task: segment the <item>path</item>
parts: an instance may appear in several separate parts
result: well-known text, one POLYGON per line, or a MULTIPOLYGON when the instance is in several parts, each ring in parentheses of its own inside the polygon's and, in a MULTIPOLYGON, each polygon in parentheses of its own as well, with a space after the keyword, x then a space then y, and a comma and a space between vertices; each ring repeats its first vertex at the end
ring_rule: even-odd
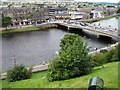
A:
MULTIPOLYGON (((44 64, 46 65, 38 65, 33 67, 32 70, 33 73, 37 72, 46 71, 48 68, 48 64, 44 64)), ((0 80, 4 80, 6 77, 7 73, 5 72, 6 73, 1 73, 0 76, 0 80)))

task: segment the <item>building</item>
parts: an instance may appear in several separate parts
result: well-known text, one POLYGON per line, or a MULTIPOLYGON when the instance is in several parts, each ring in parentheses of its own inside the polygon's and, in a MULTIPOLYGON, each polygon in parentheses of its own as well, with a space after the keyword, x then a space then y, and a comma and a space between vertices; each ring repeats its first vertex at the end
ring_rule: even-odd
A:
POLYGON ((8 16, 11 17, 13 22, 12 26, 19 25, 25 25, 38 24, 44 22, 49 19, 49 12, 47 8, 33 7, 8 7, 4 8, 1 8, 2 14, 1 13, 2 17, 8 16))
POLYGON ((70 18, 70 14, 68 13, 68 9, 64 7, 60 7, 56 6, 57 7, 49 6, 47 7, 49 11, 49 18, 52 19, 66 19, 70 18))
POLYGON ((102 11, 95 10, 92 10, 91 13, 93 19, 101 18, 105 17, 104 16, 102 11))

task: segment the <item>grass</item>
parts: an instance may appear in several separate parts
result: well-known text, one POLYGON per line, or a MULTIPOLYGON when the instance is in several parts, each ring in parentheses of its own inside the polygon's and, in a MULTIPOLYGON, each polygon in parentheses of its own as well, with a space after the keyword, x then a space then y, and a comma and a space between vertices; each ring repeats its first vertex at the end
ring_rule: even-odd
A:
POLYGON ((84 21, 87 23, 91 23, 103 20, 111 19, 112 18, 120 16, 120 15, 115 15, 117 16, 114 16, 103 18, 95 20, 89 21, 84 21))
POLYGON ((47 71, 36 73, 34 73, 31 79, 28 79, 14 82, 10 82, 10 83, 5 80, 2 80, 2 86, 0 87, 5 88, 88 88, 89 81, 91 78, 96 76, 102 78, 104 81, 104 87, 107 88, 118 88, 118 62, 114 62, 110 63, 104 64, 104 68, 98 67, 94 68, 93 72, 87 75, 82 76, 66 80, 57 81, 51 82, 48 81, 46 77, 47 73, 47 71))
POLYGON ((24 32, 31 31, 40 30, 47 29, 47 27, 40 28, 32 26, 30 27, 28 27, 16 28, 5 30, 0 31, 0 34, 12 33, 17 32, 24 32))

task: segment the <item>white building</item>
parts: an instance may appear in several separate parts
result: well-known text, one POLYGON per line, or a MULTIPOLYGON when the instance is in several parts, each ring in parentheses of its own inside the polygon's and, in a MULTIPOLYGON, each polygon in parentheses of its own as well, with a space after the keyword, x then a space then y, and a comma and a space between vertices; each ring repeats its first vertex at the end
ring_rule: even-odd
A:
POLYGON ((82 19, 84 14, 83 12, 69 12, 70 16, 71 14, 71 19, 82 19))
POLYGON ((93 16, 94 19, 99 18, 103 18, 104 16, 102 11, 94 10, 93 10, 90 12, 94 15, 93 16))

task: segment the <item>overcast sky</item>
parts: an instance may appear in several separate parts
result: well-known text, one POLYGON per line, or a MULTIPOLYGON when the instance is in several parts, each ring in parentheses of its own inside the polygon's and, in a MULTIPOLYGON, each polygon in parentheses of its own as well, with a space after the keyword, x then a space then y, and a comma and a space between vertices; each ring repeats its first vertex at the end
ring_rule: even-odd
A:
POLYGON ((74 0, 77 1, 82 2, 80 1, 85 2, 113 2, 111 3, 115 2, 113 3, 118 3, 120 0, 74 0))
MULTIPOLYGON (((118 3, 120 0, 74 0, 72 1, 84 2, 107 2, 118 3)), ((13 1, 11 0, 0 0, 1 1, 13 1)), ((45 1, 43 0, 33 0, 36 1, 45 1)), ((16 1, 22 1, 20 0, 13 0, 16 1)), ((29 1, 31 0, 27 0, 29 1)))

